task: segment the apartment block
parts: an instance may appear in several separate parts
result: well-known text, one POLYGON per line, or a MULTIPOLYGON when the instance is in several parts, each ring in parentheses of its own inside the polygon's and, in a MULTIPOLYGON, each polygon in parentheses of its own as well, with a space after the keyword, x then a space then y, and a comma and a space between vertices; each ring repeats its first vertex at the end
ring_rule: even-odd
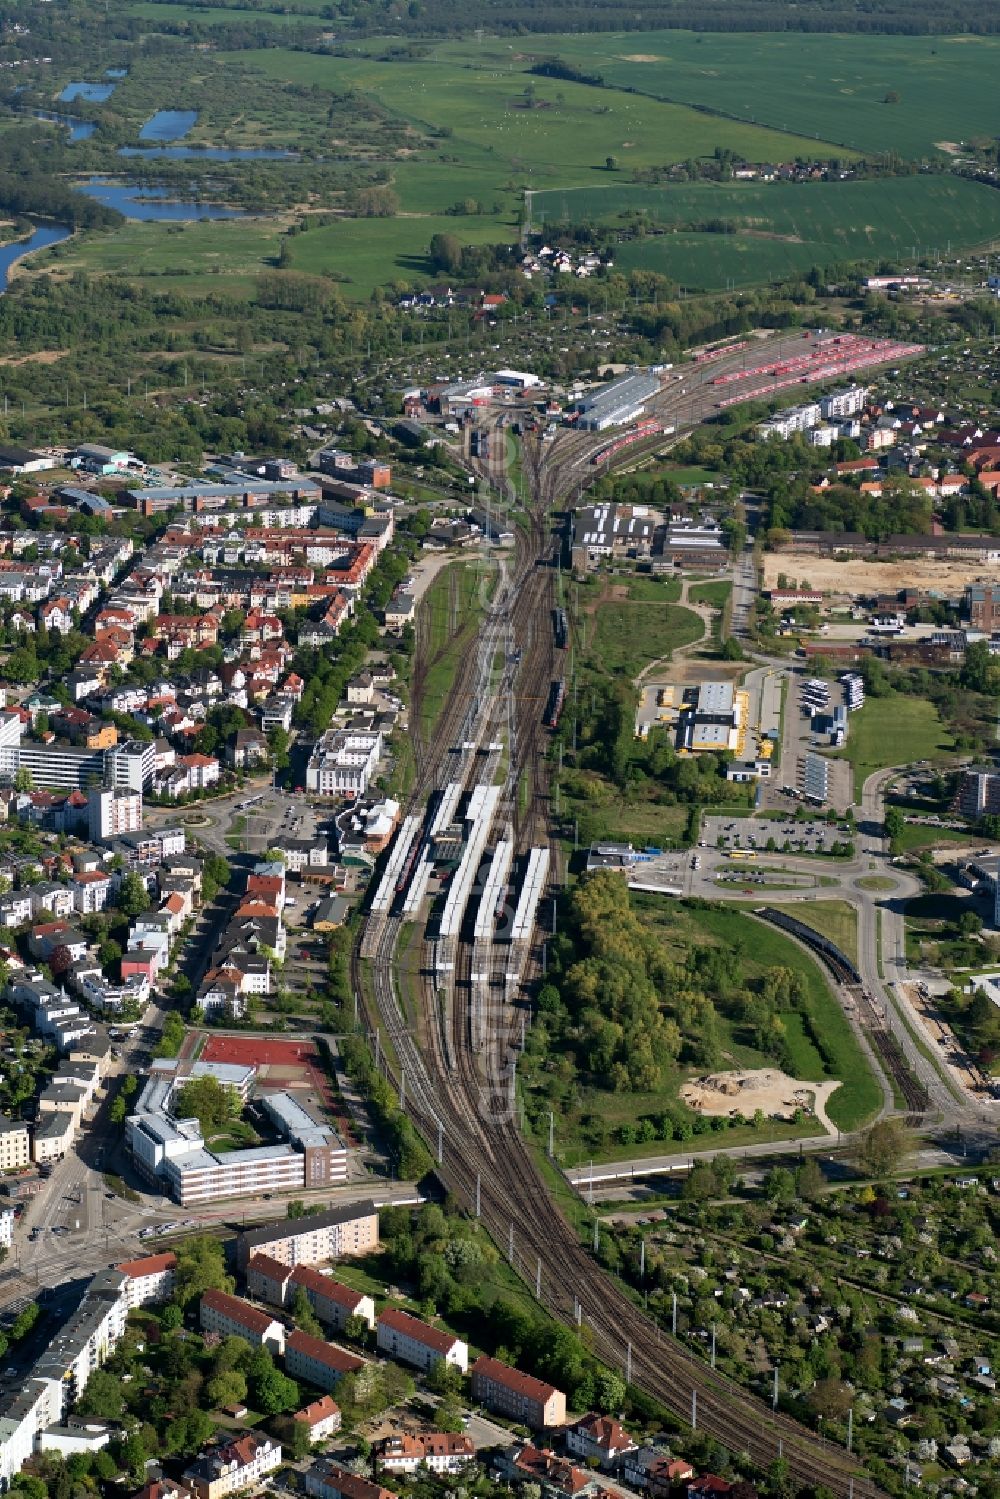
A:
POLYGON ((346 1374, 357 1374, 365 1368, 365 1361, 331 1343, 296 1329, 285 1338, 285 1370, 293 1378, 303 1379, 321 1389, 332 1391, 346 1374))
POLYGON ((27 1165, 30 1159, 30 1136, 28 1124, 13 1120, 5 1116, 0 1116, 0 1173, 19 1169, 27 1165))
POLYGON ((484 1355, 477 1359, 471 1370, 472 1398, 491 1410, 536 1429, 565 1424, 566 1418, 566 1398, 564 1393, 548 1383, 536 1379, 497 1360, 484 1355))
POLYGON ((379 1248, 378 1213, 373 1201, 366 1201, 344 1206, 296 1220, 285 1220, 240 1234, 237 1247, 237 1261, 241 1270, 245 1271, 253 1254, 260 1251, 274 1259, 291 1266, 306 1264, 316 1265, 338 1258, 365 1254, 379 1248))
POLYGON ((386 1308, 377 1319, 377 1344, 379 1351, 426 1372, 442 1361, 453 1365, 465 1373, 468 1368, 468 1345, 452 1334, 436 1328, 396 1308, 386 1308))
POLYGON ((239 1336, 256 1347, 265 1347, 278 1354, 283 1353, 285 1346, 285 1330, 281 1321, 254 1307, 244 1300, 215 1289, 203 1292, 199 1310, 201 1331, 219 1334, 220 1337, 239 1336))

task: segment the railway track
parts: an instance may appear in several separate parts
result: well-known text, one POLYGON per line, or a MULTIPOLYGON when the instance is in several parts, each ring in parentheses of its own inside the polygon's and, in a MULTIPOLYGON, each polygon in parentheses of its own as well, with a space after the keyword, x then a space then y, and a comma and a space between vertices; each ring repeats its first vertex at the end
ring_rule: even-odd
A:
MULTIPOLYGON (((472 942, 463 933, 443 1005, 430 975, 433 967, 429 941, 424 945, 422 1048, 404 1021, 394 982, 395 953, 403 922, 390 915, 365 941, 373 962, 363 971, 356 948, 354 978, 369 1029, 385 1028, 392 1050, 381 1049, 386 1073, 434 1155, 442 1187, 483 1222, 498 1247, 551 1314, 568 1325, 582 1327, 595 1354, 610 1367, 630 1370, 632 1382, 681 1418, 763 1467, 783 1457, 796 1484, 823 1486, 836 1496, 876 1499, 880 1491, 845 1450, 820 1440, 792 1419, 771 1410, 659 1329, 618 1283, 605 1274, 549 1192, 532 1153, 516 1127, 513 1086, 523 1010, 491 986, 487 1045, 477 1054, 471 1030, 472 942)), ((575 488, 584 445, 576 433, 563 445, 526 442, 524 466, 533 497, 530 525, 519 527, 508 585, 497 608, 505 610, 516 642, 531 641, 518 670, 504 818, 513 822, 518 853, 533 845, 548 844, 556 872, 562 849, 551 824, 548 763, 542 751, 540 687, 552 678, 554 650, 549 617, 556 598, 556 569, 552 566, 548 515, 575 488)), ((455 726, 464 723, 472 666, 467 660, 462 666, 418 774, 410 808, 417 807, 446 773, 455 726)))

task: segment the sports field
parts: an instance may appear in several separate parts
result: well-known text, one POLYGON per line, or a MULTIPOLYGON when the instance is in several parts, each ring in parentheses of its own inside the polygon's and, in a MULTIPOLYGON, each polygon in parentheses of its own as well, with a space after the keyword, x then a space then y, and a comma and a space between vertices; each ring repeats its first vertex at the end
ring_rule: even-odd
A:
POLYGON ((827 142, 871 154, 895 151, 911 159, 938 154, 950 144, 1000 135, 1000 94, 994 81, 1000 57, 1000 36, 910 36, 783 33, 700 33, 665 31, 571 35, 539 35, 509 43, 494 38, 485 47, 473 42, 444 44, 436 53, 447 59, 500 68, 530 68, 538 58, 556 55, 589 72, 599 73, 607 84, 803 135, 815 142, 827 142))

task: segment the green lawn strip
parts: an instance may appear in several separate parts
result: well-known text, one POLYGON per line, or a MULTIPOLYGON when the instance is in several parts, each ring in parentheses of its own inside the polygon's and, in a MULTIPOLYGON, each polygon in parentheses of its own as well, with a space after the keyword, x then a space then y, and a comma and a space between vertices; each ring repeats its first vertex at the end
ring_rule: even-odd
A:
POLYGON ((863 707, 851 714, 847 744, 836 758, 847 758, 852 765, 858 795, 865 778, 874 771, 897 763, 902 759, 911 761, 923 759, 938 763, 946 762, 954 751, 954 744, 934 705, 925 699, 891 692, 886 697, 868 697, 863 707))
POLYGON ((857 913, 852 905, 844 901, 811 900, 786 907, 777 906, 833 942, 856 964, 858 959, 858 934, 857 913))
POLYGON ((660 579, 638 576, 633 576, 628 579, 628 597, 631 602, 678 602, 681 596, 681 583, 679 579, 671 577, 660 579))
MULTIPOLYGON (((749 1124, 699 1134, 685 1141, 674 1139, 648 1142, 629 1145, 610 1143, 592 1150, 583 1146, 557 1146, 560 1167, 571 1169, 586 1165, 593 1159, 594 1165, 622 1161, 633 1161, 637 1164, 662 1156, 682 1159, 696 1157, 699 1152, 713 1150, 732 1150, 751 1145, 769 1144, 791 1139, 814 1137, 824 1133, 814 1118, 808 1118, 797 1125, 794 1121, 769 1120, 759 1127, 749 1124)), ((651 1111, 663 1106, 664 1099, 656 1094, 637 1099, 637 1107, 645 1103, 651 1111)), ((628 1117, 626 1110, 620 1122, 624 1123, 628 1117)), ((578 1190, 585 1191, 587 1186, 583 1183, 578 1190)))

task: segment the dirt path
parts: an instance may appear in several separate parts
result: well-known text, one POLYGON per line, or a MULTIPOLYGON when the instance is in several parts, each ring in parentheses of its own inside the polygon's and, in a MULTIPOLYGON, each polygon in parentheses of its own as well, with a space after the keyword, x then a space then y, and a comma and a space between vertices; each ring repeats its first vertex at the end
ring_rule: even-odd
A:
POLYGON ((682 582, 681 595, 677 603, 696 615, 701 620, 703 627, 703 634, 696 640, 678 647, 668 656, 659 658, 647 664, 634 680, 634 685, 639 687, 649 675, 664 665, 675 665, 703 646, 706 638, 710 637, 715 610, 710 606, 692 601, 689 594, 691 581, 685 578, 682 582))

